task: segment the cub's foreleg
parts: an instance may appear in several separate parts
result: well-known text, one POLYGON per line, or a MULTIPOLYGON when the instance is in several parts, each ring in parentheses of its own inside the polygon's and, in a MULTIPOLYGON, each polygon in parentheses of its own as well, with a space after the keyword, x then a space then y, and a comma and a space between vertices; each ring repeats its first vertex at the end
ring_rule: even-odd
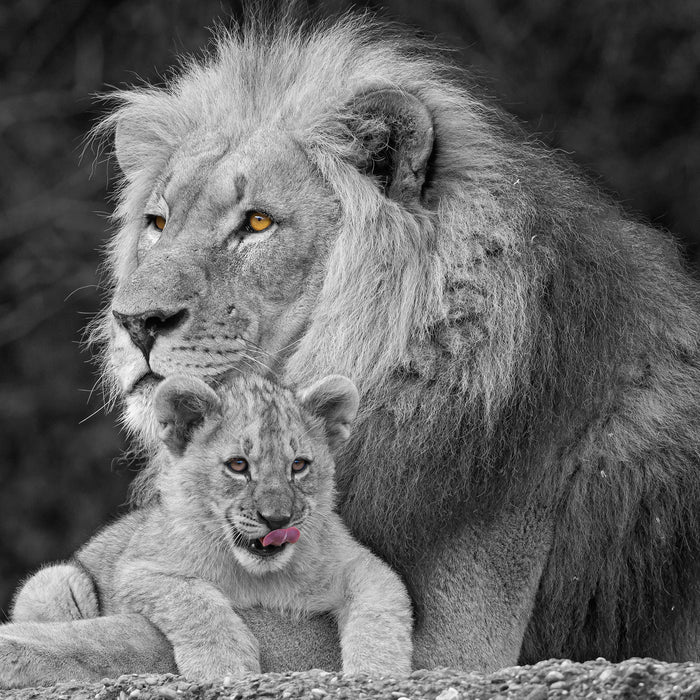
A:
POLYGON ((409 673, 411 669, 413 624, 411 602, 404 585, 398 575, 383 562, 368 551, 353 542, 360 552, 349 564, 344 572, 344 601, 337 613, 341 642, 343 672, 350 673, 363 672, 384 675, 409 673))
POLYGON ((191 678, 210 679, 228 676, 238 677, 260 672, 260 656, 258 642, 244 622, 232 609, 228 598, 214 586, 200 579, 179 576, 157 571, 149 561, 129 563, 120 572, 116 587, 118 594, 117 603, 124 612, 137 612, 143 615, 163 633, 172 645, 176 664, 180 673, 191 678))
POLYGON ((12 608, 11 616, 12 622, 60 622, 97 617, 99 613, 99 604, 93 581, 85 571, 75 564, 66 563, 46 566, 27 579, 16 594, 12 608))

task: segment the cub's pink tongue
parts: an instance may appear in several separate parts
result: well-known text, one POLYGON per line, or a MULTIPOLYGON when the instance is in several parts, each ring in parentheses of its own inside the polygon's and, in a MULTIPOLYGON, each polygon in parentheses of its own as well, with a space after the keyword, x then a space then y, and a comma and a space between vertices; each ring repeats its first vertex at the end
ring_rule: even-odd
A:
POLYGON ((300 538, 300 531, 295 527, 290 527, 290 528, 274 530, 267 534, 262 540, 262 545, 265 546, 271 545, 280 546, 286 542, 294 543, 300 538))

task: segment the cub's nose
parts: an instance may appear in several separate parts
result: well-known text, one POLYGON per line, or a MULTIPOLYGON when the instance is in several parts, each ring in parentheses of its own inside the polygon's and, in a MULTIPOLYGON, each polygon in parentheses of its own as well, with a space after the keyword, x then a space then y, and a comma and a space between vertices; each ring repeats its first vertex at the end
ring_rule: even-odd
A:
POLYGON ((182 309, 175 312, 168 312, 160 310, 153 310, 138 314, 123 314, 113 309, 113 315, 116 320, 128 333, 132 341, 141 351, 147 362, 157 336, 172 330, 183 323, 188 313, 186 309, 182 309))
POLYGON ((282 529, 289 525, 291 519, 291 513, 279 513, 265 514, 258 512, 260 519, 273 530, 282 529))

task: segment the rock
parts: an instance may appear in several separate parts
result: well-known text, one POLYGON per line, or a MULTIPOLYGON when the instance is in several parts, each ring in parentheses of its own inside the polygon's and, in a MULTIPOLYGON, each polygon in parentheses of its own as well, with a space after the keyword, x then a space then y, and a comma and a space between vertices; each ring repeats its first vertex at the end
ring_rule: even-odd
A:
POLYGON ((561 672, 555 671, 551 671, 547 673, 544 679, 545 683, 551 684, 552 683, 565 680, 565 676, 561 672))
POLYGON ((459 700, 460 696, 459 692, 453 687, 449 687, 441 692, 440 694, 436 696, 435 700, 459 700))
POLYGON ((127 695, 127 700, 251 700, 255 698, 294 700, 305 698, 312 700, 403 700, 438 697, 442 700, 465 700, 469 698, 490 698, 540 700, 569 697, 592 699, 599 697, 612 698, 700 698, 700 663, 667 663, 646 659, 632 659, 616 664, 601 661, 573 662, 549 660, 530 666, 514 667, 487 674, 443 668, 415 672, 406 677, 374 677, 363 674, 353 675, 323 674, 318 671, 266 674, 235 679, 235 689, 223 689, 221 679, 199 682, 179 676, 145 675, 90 683, 70 682, 44 688, 13 689, 8 692, 0 691, 0 700, 56 700, 67 697, 71 700, 122 700, 121 691, 127 695))
POLYGON ((611 678, 614 675, 612 670, 608 668, 606 668, 600 673, 599 677, 598 677, 601 682, 605 682, 611 678))

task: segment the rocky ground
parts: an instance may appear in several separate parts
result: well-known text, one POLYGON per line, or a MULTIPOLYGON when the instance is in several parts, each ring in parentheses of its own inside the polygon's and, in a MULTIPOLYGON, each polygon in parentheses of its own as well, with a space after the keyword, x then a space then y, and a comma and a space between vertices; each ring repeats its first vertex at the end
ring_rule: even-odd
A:
POLYGON ((544 700, 548 698, 650 698, 657 699, 700 698, 700 663, 668 664, 649 659, 632 659, 615 665, 602 659, 584 663, 552 660, 529 666, 508 668, 492 674, 465 673, 447 669, 414 672, 407 678, 373 678, 316 671, 281 674, 267 674, 234 681, 227 678, 220 682, 194 683, 178 676, 130 675, 93 684, 63 684, 42 688, 0 691, 0 698, 23 700, 239 700, 257 698, 324 700, 328 698, 402 700, 441 700, 525 698, 529 700, 544 700))

